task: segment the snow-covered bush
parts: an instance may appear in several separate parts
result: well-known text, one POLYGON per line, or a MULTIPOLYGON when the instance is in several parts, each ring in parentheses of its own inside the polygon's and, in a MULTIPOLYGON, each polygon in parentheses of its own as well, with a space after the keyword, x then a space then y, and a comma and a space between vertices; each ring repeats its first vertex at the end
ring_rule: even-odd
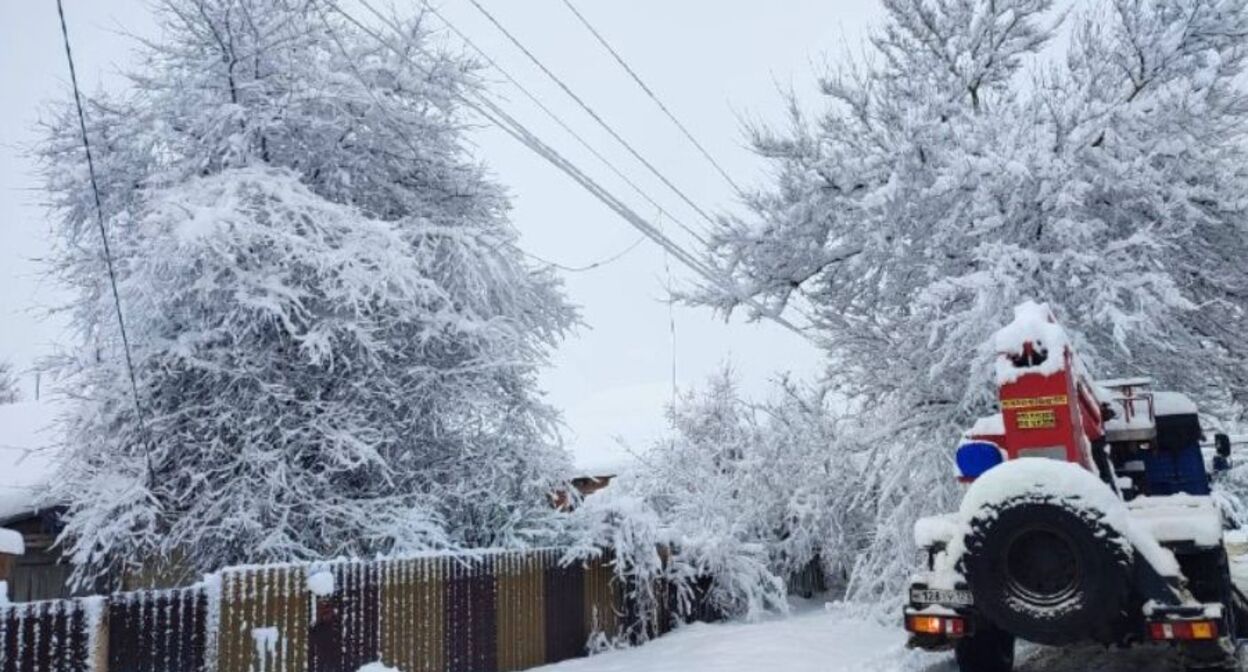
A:
MULTIPOLYGON (((1091 369, 1105 375, 1144 373, 1198 398, 1205 410, 1229 418, 1244 416, 1248 385, 1240 341, 1248 326, 1243 297, 1248 295, 1248 142, 1248 103, 1242 73, 1247 54, 1248 4, 1245 0, 1101 0, 1067 22, 1069 47, 1054 60, 1044 52, 1062 19, 1050 0, 885 0, 886 22, 870 41, 869 57, 821 80, 829 107, 812 121, 796 110, 791 129, 755 129, 756 152, 774 164, 776 181, 747 198, 753 215, 722 220, 708 258, 769 309, 804 305, 829 356, 828 383, 857 408, 857 429, 842 438, 864 460, 851 513, 865 519, 868 547, 850 573, 853 598, 895 598, 912 562, 910 530, 917 516, 953 509, 957 495, 950 477, 950 454, 960 432, 992 407, 992 334, 1010 318, 1010 308, 1030 298, 1050 303, 1091 369)), ((740 295, 709 288, 696 298, 726 311, 740 307, 740 295)))
POLYGON ((68 504, 64 537, 83 580, 119 566, 172 557, 200 572, 231 563, 397 552, 447 546, 523 545, 547 539, 559 522, 546 497, 568 466, 555 434, 557 415, 536 390, 536 372, 575 317, 551 273, 526 265, 507 217, 506 195, 467 151, 455 91, 476 85, 473 63, 431 49, 418 21, 408 22, 403 45, 422 66, 415 68, 357 31, 315 0, 163 0, 161 43, 145 46, 146 63, 127 94, 88 101, 88 123, 134 358, 140 412, 135 412, 108 286, 73 108, 50 120, 43 155, 58 226, 56 270, 78 296, 72 307, 82 346, 60 363, 78 407, 66 438, 70 458, 51 496, 68 504))
POLYGON ((783 381, 776 399, 762 405, 743 400, 729 370, 712 378, 704 390, 683 396, 671 410, 672 435, 648 450, 637 467, 603 491, 587 497, 575 513, 581 535, 578 549, 612 549, 616 574, 638 593, 631 597, 645 606, 653 599, 649 586, 655 580, 665 581, 674 588, 679 611, 688 615, 698 599, 720 614, 749 617, 786 608, 786 579, 818 559, 833 574, 845 575, 862 541, 862 530, 842 514, 856 490, 858 460, 838 460, 835 414, 826 395, 783 381))

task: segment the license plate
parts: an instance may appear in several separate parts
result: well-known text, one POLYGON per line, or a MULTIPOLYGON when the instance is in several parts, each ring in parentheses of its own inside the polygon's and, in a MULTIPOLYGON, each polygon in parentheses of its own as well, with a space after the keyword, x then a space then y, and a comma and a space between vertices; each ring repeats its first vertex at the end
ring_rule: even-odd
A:
POLYGON ((971 592, 967 590, 914 589, 910 589, 910 601, 916 604, 930 604, 964 606, 974 605, 973 598, 971 592))

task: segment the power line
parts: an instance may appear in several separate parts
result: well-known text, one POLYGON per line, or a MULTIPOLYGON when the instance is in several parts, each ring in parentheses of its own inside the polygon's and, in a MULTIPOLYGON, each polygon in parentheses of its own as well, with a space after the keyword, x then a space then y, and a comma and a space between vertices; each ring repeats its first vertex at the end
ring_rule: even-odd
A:
MULTIPOLYGON (((468 1, 484 16, 516 47, 571 98, 633 156, 680 198, 710 224, 715 225, 715 220, 699 206, 650 162, 624 138, 558 76, 552 71, 477 0, 468 1)), ((709 244, 702 236, 688 228, 681 226, 703 245, 709 244)))
POLYGON ((127 369, 136 416, 141 432, 145 435, 143 443, 146 453, 146 461, 149 481, 152 476, 152 467, 150 449, 147 443, 143 409, 140 400, 129 340, 121 304, 109 239, 107 233, 98 183, 85 120, 85 114, 73 57, 62 0, 57 0, 57 8, 74 97, 84 150, 86 156, 98 227, 102 242, 104 255, 127 369))
MULTIPOLYGON (((755 298, 744 293, 728 278, 721 276, 694 255, 681 247, 567 159, 529 130, 489 98, 470 90, 466 94, 456 90, 451 94, 463 104, 565 173, 575 182, 677 259, 713 285, 757 311, 760 316, 769 319, 810 341, 810 336, 783 316, 761 304, 755 298)), ((352 24, 428 77, 429 71, 414 60, 409 52, 392 44, 377 32, 343 9, 333 0, 326 0, 326 4, 352 24)), ((381 13, 367 0, 358 1, 393 31, 402 34, 402 30, 381 13)), ((429 52, 414 44, 414 49, 425 57, 430 58, 429 52)))
MULTIPOLYGON (((409 136, 390 112, 383 101, 379 99, 368 85, 351 55, 324 13, 320 12, 320 17, 332 41, 346 60, 349 68, 355 78, 366 90, 374 105, 416 157, 421 153, 409 136)), ((581 266, 573 267, 547 260, 524 249, 517 244, 511 245, 519 253, 540 263, 567 272, 577 273, 593 270, 609 264, 623 257, 636 248, 647 238, 642 234, 632 243, 620 251, 598 261, 581 266)), ((427 7, 507 78, 511 79, 509 75, 439 13, 431 6, 426 3, 427 7)), ((582 140, 586 147, 611 167, 610 163, 590 146, 582 140)), ((644 196, 649 197, 629 180, 628 182, 644 196)), ((559 121, 558 117, 548 110, 552 117, 559 121)), ((571 129, 564 126, 571 134, 576 135, 571 129)), ((617 171, 627 182, 627 177, 617 171)), ((519 82, 512 81, 520 88, 519 82)), ((654 204, 663 212, 660 206, 654 204)))
POLYGON ((456 35, 532 102, 549 118, 572 137, 584 148, 646 201, 656 208, 683 229, 692 233, 689 228, 673 215, 665 210, 659 203, 608 159, 518 80, 499 64, 483 49, 427 0, 421 0, 424 7, 436 16, 456 35))
POLYGON ((589 264, 577 267, 572 267, 553 262, 519 248, 521 253, 543 264, 568 272, 584 272, 596 269, 605 266, 622 258, 631 252, 648 238, 643 234, 630 244, 618 252, 600 260, 589 264))
POLYGON ((620 54, 574 5, 570 0, 562 0, 563 4, 572 12, 581 23, 611 55, 633 80, 647 95, 694 146, 700 153, 715 169, 732 188, 738 194, 744 193, 722 166, 670 110, 657 95, 641 78, 620 54))

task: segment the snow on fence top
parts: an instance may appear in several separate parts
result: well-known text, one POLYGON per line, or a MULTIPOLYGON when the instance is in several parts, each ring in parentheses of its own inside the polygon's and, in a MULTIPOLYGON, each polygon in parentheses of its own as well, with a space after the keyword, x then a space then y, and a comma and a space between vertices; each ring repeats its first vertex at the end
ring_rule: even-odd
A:
POLYGON ((1050 375, 1062 370, 1065 364, 1064 353, 1069 344, 1069 339, 1065 331, 1056 321, 1047 304, 1028 301, 1015 307, 1013 321, 998 331, 994 337, 994 347, 999 356, 996 363, 996 378, 999 385, 1012 383, 1025 373, 1036 373, 1050 375), (1009 357, 1023 355, 1026 343, 1030 343, 1034 352, 1048 354, 1044 361, 1034 366, 1023 368, 1016 367, 1009 357))

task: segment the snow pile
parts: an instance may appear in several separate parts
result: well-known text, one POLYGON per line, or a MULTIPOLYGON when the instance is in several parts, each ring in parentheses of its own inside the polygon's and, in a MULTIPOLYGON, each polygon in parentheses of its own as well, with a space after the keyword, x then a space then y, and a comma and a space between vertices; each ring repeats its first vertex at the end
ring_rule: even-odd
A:
POLYGON ((999 356, 996 362, 996 380, 999 385, 1012 383, 1024 374, 1033 373, 1052 375, 1065 367, 1065 354, 1070 342, 1065 330, 1057 323, 1048 304, 1027 301, 1015 307, 1013 321, 998 331, 994 337, 995 349, 999 356), (1035 366, 1023 368, 1015 366, 1009 357, 1022 355, 1028 342, 1036 354, 1047 353, 1045 360, 1035 366))
POLYGON ((914 524, 914 537, 916 545, 923 549, 939 543, 947 544, 955 537, 963 533, 962 521, 959 512, 922 518, 914 524))
POLYGON ((335 590, 335 582, 333 573, 324 569, 313 573, 308 576, 306 581, 308 590, 314 595, 318 597, 327 597, 332 595, 335 590))
POLYGON ((25 553, 24 541, 22 535, 16 531, 5 528, 0 528, 0 554, 19 556, 25 553))
POLYGON ((10 603, 8 597, 8 586, 7 581, 0 581, 0 606, 6 605, 10 603))
POLYGON ((947 539, 948 550, 939 556, 936 569, 931 578, 933 588, 953 588, 961 577, 955 570, 965 551, 965 537, 970 532, 972 521, 988 519, 996 515, 998 507, 1012 500, 1026 498, 1050 501, 1057 500, 1068 506, 1090 514, 1118 533, 1125 553, 1134 553, 1145 559, 1159 573, 1165 576, 1180 576, 1179 566, 1172 553, 1160 545, 1148 526, 1135 523, 1126 504, 1095 475, 1076 464, 1041 458, 1021 458, 1003 464, 989 471, 975 481, 967 491, 957 515, 957 531, 950 527, 953 523, 925 523, 922 528, 916 525, 916 539, 947 539))
POLYGON ((356 672, 402 672, 397 668, 387 667, 385 664, 379 661, 375 661, 366 664, 360 667, 356 672))

